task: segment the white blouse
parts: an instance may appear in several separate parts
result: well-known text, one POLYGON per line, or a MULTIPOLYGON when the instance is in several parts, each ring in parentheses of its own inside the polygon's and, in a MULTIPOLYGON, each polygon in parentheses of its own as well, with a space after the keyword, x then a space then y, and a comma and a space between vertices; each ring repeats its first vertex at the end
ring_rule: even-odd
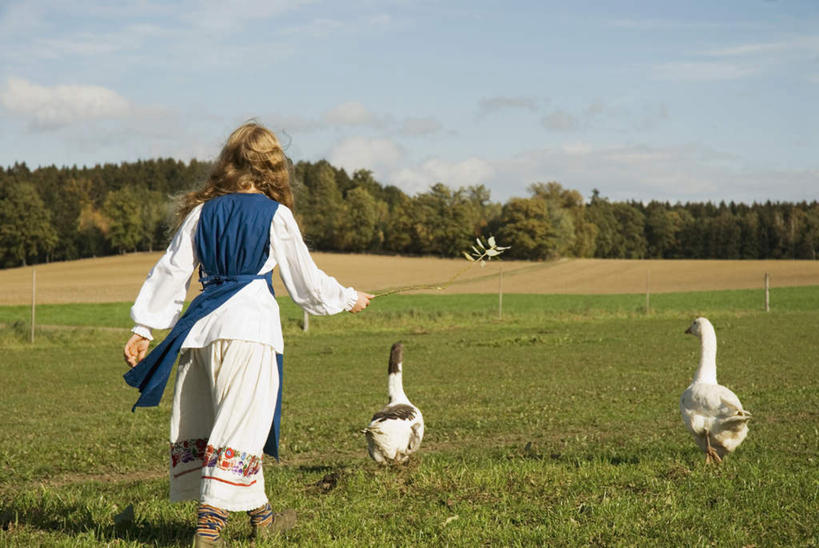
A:
MULTIPOLYGON (((344 287, 334 278, 326 274, 316 266, 308 251, 291 210, 280 203, 271 223, 269 257, 258 274, 268 272, 278 265, 280 276, 291 298, 311 315, 328 315, 352 309, 357 299, 357 292, 351 287, 344 287)), ((202 206, 192 209, 175 235, 165 253, 151 270, 138 295, 130 314, 136 325, 132 331, 150 339, 152 329, 167 329, 173 327, 180 317, 191 276, 199 264, 195 248, 195 237, 202 206)), ((218 339, 246 340, 270 345, 279 353, 283 353, 283 342, 278 303, 269 290, 266 279, 255 279, 245 286, 223 304, 195 324, 182 344, 182 348, 201 348, 218 339)))

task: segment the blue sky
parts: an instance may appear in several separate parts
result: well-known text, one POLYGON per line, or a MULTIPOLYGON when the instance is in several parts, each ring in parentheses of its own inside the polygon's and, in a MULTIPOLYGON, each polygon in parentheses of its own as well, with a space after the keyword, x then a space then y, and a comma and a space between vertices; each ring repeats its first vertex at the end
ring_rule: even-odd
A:
POLYGON ((137 2, 0 0, 0 165, 88 165, 160 157, 213 159, 230 130, 251 117, 277 131, 294 161, 326 159, 349 170, 371 169, 379 181, 415 194, 440 181, 452 187, 485 184, 498 202, 526 194, 529 183, 555 181, 588 197, 594 188, 613 200, 720 201, 815 200, 819 192, 819 2, 786 0, 537 2, 442 1, 198 0, 137 2))

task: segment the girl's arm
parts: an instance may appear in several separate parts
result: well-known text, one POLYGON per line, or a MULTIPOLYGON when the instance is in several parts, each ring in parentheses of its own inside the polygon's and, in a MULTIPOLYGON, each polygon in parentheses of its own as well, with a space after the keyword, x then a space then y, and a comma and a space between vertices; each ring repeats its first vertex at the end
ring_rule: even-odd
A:
POLYGON ((151 329, 167 329, 173 327, 181 314, 191 275, 198 263, 195 251, 194 239, 202 206, 194 209, 183 222, 166 251, 149 273, 131 310, 131 317, 136 325, 132 331, 143 338, 151 340, 151 329))
POLYGON ((271 224, 270 240, 272 253, 278 264, 281 278, 292 299, 307 312, 314 315, 332 315, 344 310, 357 312, 366 308, 372 295, 357 291, 351 287, 344 287, 334 278, 326 274, 316 266, 304 242, 297 224, 290 209, 280 204, 271 224))

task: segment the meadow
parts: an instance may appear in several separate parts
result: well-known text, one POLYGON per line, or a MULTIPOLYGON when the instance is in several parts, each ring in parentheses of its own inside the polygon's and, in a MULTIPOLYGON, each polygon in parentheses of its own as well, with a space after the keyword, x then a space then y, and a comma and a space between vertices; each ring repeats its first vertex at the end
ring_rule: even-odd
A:
MULTIPOLYGON (((431 546, 638 545, 815 546, 819 541, 819 416, 819 336, 819 286, 774 288, 770 313, 763 312, 758 289, 654 294, 647 312, 644 295, 504 295, 503 319, 498 319, 497 294, 395 295, 378 299, 363 314, 311 319, 309 332, 301 330, 301 311, 281 297, 286 341, 281 462, 265 462, 266 487, 274 508, 295 508, 298 526, 270 545, 341 546, 431 546), (678 401, 700 358, 698 340, 683 333, 696 315, 707 315, 717 328, 719 381, 734 389, 754 416, 747 441, 720 466, 708 466, 679 419, 678 401), (400 339, 405 345, 405 389, 424 414, 427 430, 420 454, 406 466, 383 468, 368 460, 362 429, 386 400, 386 367, 390 345, 400 339)), ((188 546, 194 531, 194 503, 167 503, 167 426, 170 410, 168 392, 159 408, 130 410, 137 391, 125 386, 120 348, 129 334, 128 303, 41 304, 35 343, 28 343, 27 306, 0 306, 0 464, 0 546, 188 546), (130 504, 136 512, 133 522, 114 519, 130 504)), ((246 517, 235 513, 225 532, 233 546, 248 546, 246 517)))

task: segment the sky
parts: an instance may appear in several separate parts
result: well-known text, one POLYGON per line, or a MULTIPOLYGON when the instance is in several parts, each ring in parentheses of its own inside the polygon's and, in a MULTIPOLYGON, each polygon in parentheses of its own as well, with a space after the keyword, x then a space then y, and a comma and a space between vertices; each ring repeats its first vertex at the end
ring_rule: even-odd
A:
POLYGON ((92 165, 157 158, 213 160, 232 129, 252 118, 276 132, 293 161, 324 159, 351 172, 369 168, 380 183, 396 185, 412 196, 439 182, 454 188, 485 184, 495 202, 528 195, 531 183, 555 181, 590 198, 594 189, 612 200, 745 202, 817 200, 819 194, 819 3, 814 0, 567 1, 291 0, 204 0, 111 2, 100 0, 0 0, 0 166, 92 165))

